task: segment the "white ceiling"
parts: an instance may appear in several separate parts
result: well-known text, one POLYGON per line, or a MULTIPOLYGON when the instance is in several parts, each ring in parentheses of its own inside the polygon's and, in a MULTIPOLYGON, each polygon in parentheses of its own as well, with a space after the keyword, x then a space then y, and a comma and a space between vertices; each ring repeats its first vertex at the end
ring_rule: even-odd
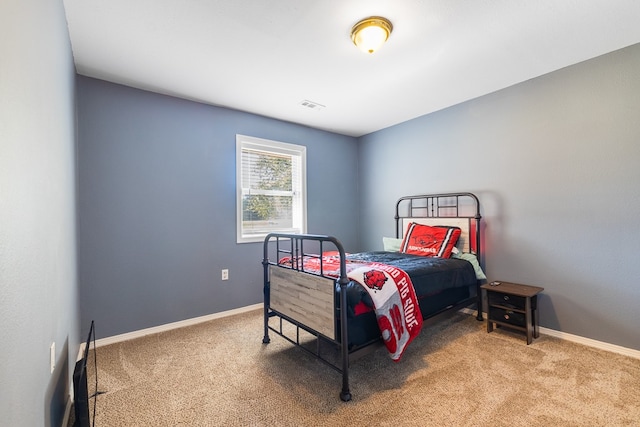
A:
POLYGON ((75 63, 79 74, 164 94, 244 111, 353 136, 363 135, 512 85, 576 63, 640 42, 640 0, 225 0, 64 0, 75 63), (350 29, 359 19, 378 14, 392 21, 394 29, 389 41, 377 53, 365 55, 350 42, 350 29), (306 99, 326 107, 313 109, 299 105, 306 99))

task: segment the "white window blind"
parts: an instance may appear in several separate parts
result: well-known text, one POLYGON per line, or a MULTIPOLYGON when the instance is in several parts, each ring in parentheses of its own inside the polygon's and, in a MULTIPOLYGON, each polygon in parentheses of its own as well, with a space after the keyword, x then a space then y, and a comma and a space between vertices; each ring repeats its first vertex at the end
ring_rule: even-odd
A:
POLYGON ((237 199, 238 213, 237 242, 249 242, 262 241, 267 234, 273 232, 301 233, 306 231, 306 147, 297 145, 267 140, 237 134, 236 140, 237 160, 237 199))

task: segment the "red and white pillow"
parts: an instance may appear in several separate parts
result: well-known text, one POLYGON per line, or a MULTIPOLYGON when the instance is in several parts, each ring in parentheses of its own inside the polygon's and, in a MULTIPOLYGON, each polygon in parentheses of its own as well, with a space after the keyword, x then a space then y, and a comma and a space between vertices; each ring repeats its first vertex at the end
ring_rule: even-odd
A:
POLYGON ((461 229, 457 227, 437 226, 430 226, 411 222, 408 226, 400 248, 400 252, 410 254, 425 256, 444 258, 449 258, 456 243, 461 233, 461 229))

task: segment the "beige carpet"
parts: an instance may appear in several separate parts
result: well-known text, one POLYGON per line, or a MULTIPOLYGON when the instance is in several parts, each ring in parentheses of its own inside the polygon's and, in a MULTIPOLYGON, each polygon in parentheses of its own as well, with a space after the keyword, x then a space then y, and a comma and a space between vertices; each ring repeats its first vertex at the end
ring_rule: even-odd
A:
POLYGON ((142 426, 640 426, 640 360, 598 350, 543 335, 528 347, 522 335, 500 330, 487 335, 485 324, 466 314, 459 313, 426 328, 410 346, 401 362, 393 363, 383 349, 352 364, 351 375, 352 402, 340 401, 341 375, 274 334, 269 345, 262 345, 262 311, 259 310, 97 349, 99 389, 107 393, 97 397, 96 427, 142 426))

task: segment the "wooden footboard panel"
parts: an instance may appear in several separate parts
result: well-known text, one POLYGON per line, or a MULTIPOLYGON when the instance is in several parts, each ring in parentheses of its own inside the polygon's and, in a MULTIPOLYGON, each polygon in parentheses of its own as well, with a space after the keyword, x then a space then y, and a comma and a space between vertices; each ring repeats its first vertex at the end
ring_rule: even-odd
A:
POLYGON ((286 268, 270 265, 270 308, 275 310, 333 340, 336 339, 335 327, 336 323, 334 318, 335 314, 334 288, 336 280, 323 277, 302 273, 286 268))

